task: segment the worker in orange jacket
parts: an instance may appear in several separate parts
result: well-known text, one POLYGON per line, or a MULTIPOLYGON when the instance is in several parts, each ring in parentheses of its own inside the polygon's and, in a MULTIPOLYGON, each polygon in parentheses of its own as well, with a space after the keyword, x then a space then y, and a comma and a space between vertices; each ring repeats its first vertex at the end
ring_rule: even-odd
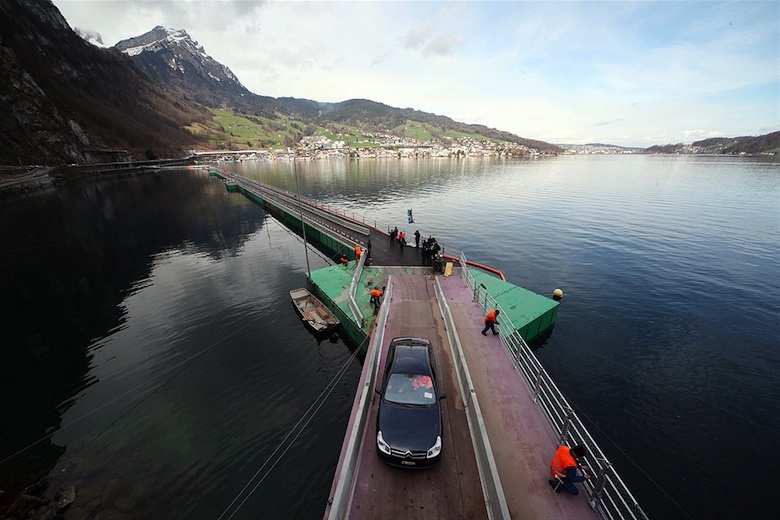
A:
POLYGON ((587 470, 588 466, 579 466, 579 460, 588 455, 586 449, 580 445, 570 448, 564 445, 559 447, 556 451, 551 461, 550 468, 552 478, 549 482, 555 492, 558 493, 564 491, 573 495, 578 495, 579 491, 575 484, 577 482, 582 482, 590 478, 590 475, 582 475, 577 472, 577 469, 587 470))
POLYGON ((355 260, 358 261, 359 261, 362 254, 362 250, 361 246, 357 245, 355 247, 355 260))
POLYGON ((376 285, 370 292, 371 296, 371 302, 375 309, 375 310, 380 307, 381 303, 379 299, 383 296, 383 291, 378 288, 376 285))
POLYGON ((484 319, 485 326, 481 333, 484 335, 488 335, 486 333, 488 329, 492 330, 494 336, 500 333, 495 329, 495 325, 499 324, 497 320, 500 310, 494 309, 488 312, 484 319))

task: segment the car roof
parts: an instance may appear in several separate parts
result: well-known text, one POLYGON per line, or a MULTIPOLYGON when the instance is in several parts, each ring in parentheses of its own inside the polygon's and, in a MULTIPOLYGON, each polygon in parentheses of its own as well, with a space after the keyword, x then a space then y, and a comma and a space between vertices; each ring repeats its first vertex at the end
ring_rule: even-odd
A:
POLYGON ((392 372, 397 373, 406 373, 431 374, 430 362, 428 354, 428 345, 422 344, 411 345, 403 344, 395 345, 395 353, 392 368, 392 372))

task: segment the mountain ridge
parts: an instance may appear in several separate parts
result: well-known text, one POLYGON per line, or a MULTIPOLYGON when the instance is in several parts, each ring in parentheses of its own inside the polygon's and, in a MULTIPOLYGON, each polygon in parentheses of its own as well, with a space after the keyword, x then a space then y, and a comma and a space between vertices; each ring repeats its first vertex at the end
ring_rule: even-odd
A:
MULTIPOLYGON (((443 147, 458 146, 461 139, 492 143, 491 153, 519 156, 565 153, 561 147, 481 125, 462 123, 445 116, 407 108, 398 108, 364 98, 331 103, 288 97, 275 98, 250 92, 228 67, 216 61, 185 31, 156 26, 144 34, 106 48, 99 34, 72 29, 51 0, 3 0, 0 4, 0 116, 0 165, 106 162, 132 158, 181 157, 193 149, 246 149, 252 147, 297 147, 304 137, 319 136, 361 147, 381 146, 385 141, 396 147, 423 146, 441 142, 443 147), (253 132, 241 134, 241 125, 255 125, 253 132), (231 127, 227 121, 231 115, 243 120, 231 127), (372 139, 373 134, 393 139, 372 139)), ((763 153, 780 151, 780 131, 765 136, 730 138, 704 142, 647 148, 645 153, 763 153)))
POLYGON ((714 154, 735 155, 780 154, 780 131, 757 136, 723 137, 710 138, 686 144, 682 143, 652 146, 644 149, 643 153, 678 154, 714 154))
MULTIPOLYGON (((647 148, 594 143, 586 145, 558 145, 521 137, 509 132, 495 129, 482 125, 462 123, 445 116, 424 112, 410 108, 398 108, 367 99, 351 99, 335 103, 328 103, 290 97, 274 98, 253 93, 242 85, 237 89, 226 88, 230 81, 219 80, 213 83, 209 95, 196 94, 196 99, 211 107, 230 105, 238 110, 273 119, 286 117, 303 119, 304 124, 314 123, 324 125, 331 123, 355 127, 365 132, 392 132, 410 122, 433 126, 429 133, 438 137, 450 131, 466 134, 477 134, 486 138, 514 143, 527 149, 556 154, 581 148, 590 149, 600 149, 604 153, 674 153, 678 154, 707 153, 736 154, 741 153, 775 153, 780 151, 780 144, 775 133, 759 136, 728 138, 716 138, 685 144, 654 146, 647 148)), ((133 55, 137 65, 155 79, 160 79, 163 86, 182 93, 198 91, 190 77, 188 87, 184 88, 182 78, 169 75, 166 81, 149 66, 153 60, 144 52, 133 55)), ((167 34, 178 34, 180 38, 157 39, 157 46, 146 49, 167 56, 175 54, 173 47, 197 46, 197 42, 187 42, 188 35, 186 31, 166 28, 167 34)), ((165 28, 158 26, 143 35, 120 42, 115 47, 127 50, 129 41, 147 38, 165 28)), ((215 64, 212 68, 220 67, 229 72, 228 79, 236 78, 230 69, 210 58, 201 45, 198 50, 215 64)))
POLYGON ((286 117, 302 119, 304 124, 314 123, 321 126, 330 123, 357 127, 365 132, 388 132, 403 125, 408 121, 434 126, 434 133, 443 134, 449 131, 467 134, 477 134, 487 138, 517 144, 519 149, 537 150, 543 153, 559 154, 563 150, 550 143, 521 137, 511 133, 480 125, 458 122, 448 117, 425 112, 410 108, 398 108, 367 99, 352 99, 334 103, 328 103, 290 97, 275 98, 250 92, 230 73, 223 72, 231 70, 210 57, 202 47, 198 47, 201 53, 197 55, 190 51, 198 43, 191 40, 186 31, 158 26, 147 33, 118 42, 114 47, 128 54, 138 67, 163 86, 179 93, 189 92, 195 100, 213 108, 231 106, 254 115, 273 119, 286 117), (185 72, 181 74, 174 72, 178 69, 185 72), (172 33, 180 36, 172 39, 172 33), (230 83, 235 78, 237 85, 230 83))

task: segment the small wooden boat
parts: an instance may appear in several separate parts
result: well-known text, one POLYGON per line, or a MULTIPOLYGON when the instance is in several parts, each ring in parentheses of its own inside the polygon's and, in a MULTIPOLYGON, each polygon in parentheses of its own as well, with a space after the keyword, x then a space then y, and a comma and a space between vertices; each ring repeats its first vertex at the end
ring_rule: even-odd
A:
POLYGON ((323 332, 337 327, 340 323, 339 319, 319 300, 305 288, 298 288, 300 289, 291 290, 290 293, 293 303, 300 314, 305 323, 309 326, 316 332, 323 332))

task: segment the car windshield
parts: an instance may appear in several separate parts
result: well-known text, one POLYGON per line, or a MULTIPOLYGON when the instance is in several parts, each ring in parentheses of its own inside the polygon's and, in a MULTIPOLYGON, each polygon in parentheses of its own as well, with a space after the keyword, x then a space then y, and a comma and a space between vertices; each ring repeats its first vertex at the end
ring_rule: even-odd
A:
POLYGON ((384 397, 387 401, 398 404, 421 405, 430 405, 436 403, 436 398, 432 380, 430 376, 421 374, 391 374, 387 384, 384 397))

